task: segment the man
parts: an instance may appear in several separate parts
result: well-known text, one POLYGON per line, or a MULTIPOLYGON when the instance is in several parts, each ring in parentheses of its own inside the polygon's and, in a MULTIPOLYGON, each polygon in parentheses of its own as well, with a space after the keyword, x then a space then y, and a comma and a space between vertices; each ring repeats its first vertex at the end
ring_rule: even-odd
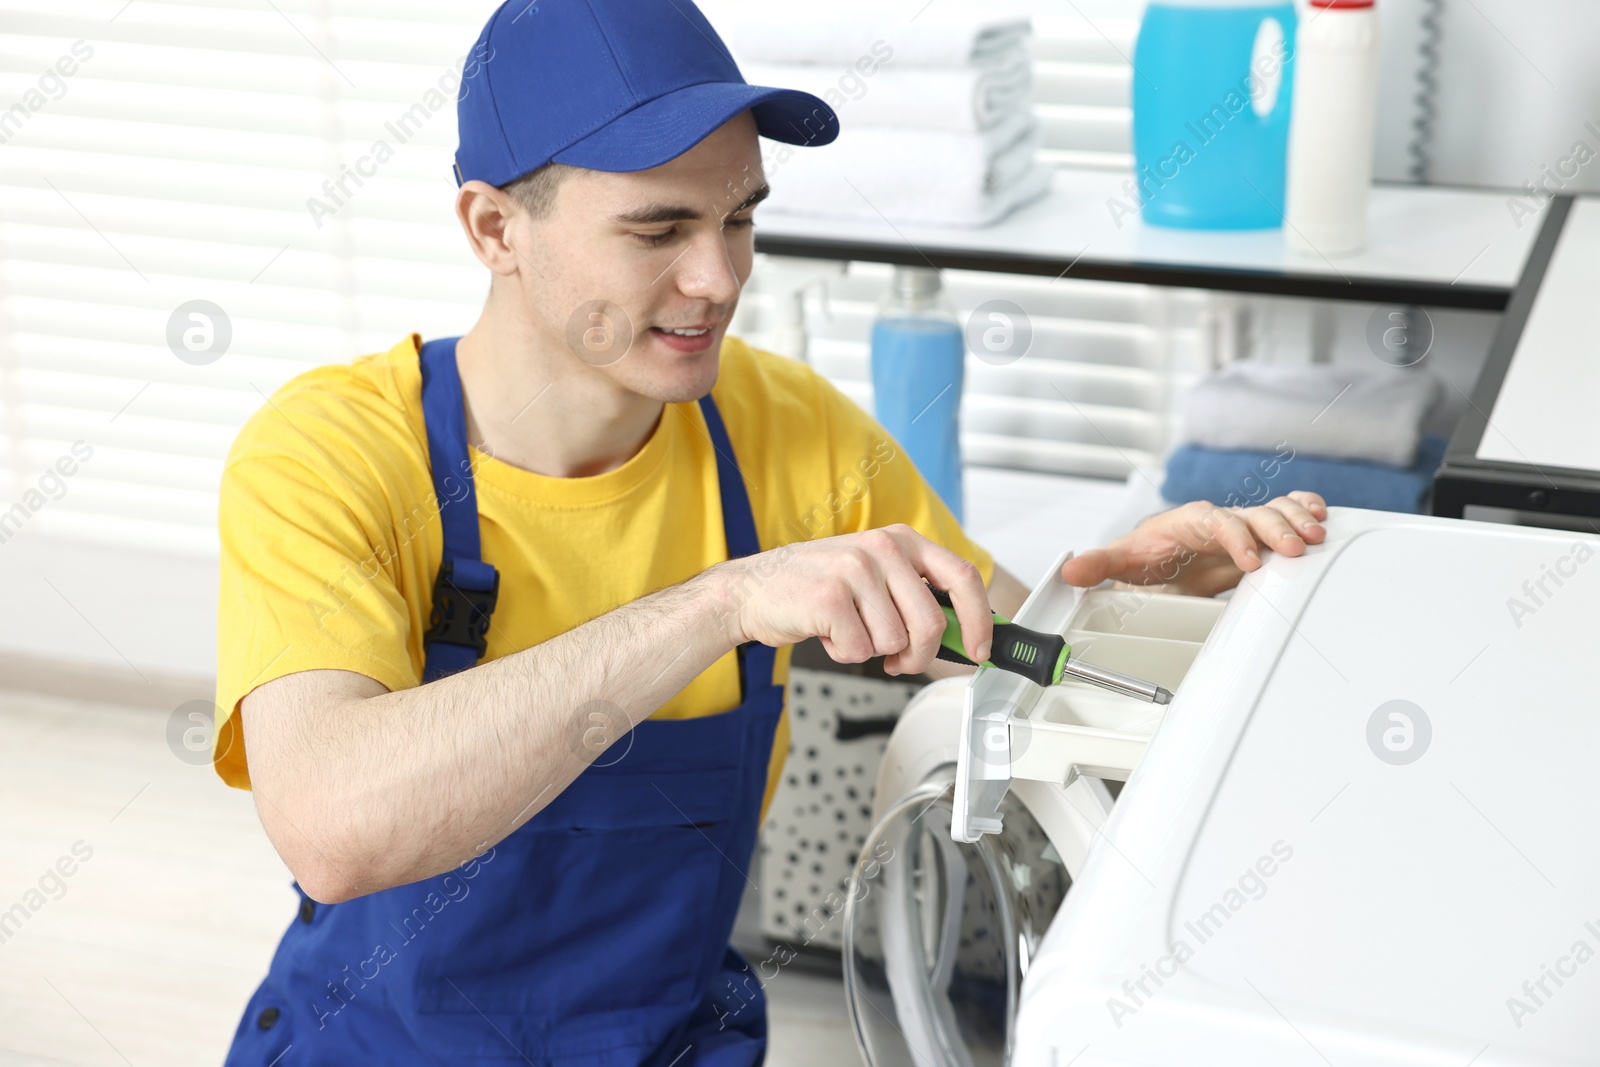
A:
MULTIPOLYGON (((765 1010, 742 1010, 729 1026, 714 993, 746 964, 727 944, 752 850, 788 744, 782 692, 791 644, 814 636, 841 663, 881 656, 891 674, 928 669, 945 623, 925 581, 952 594, 967 648, 987 656, 991 606, 1009 616, 1028 591, 971 541, 877 423, 810 369, 724 335, 752 265, 752 210, 767 190, 757 134, 798 145, 826 145, 838 130, 832 110, 808 93, 746 86, 709 24, 687 0, 517 0, 486 25, 459 95, 458 220, 493 282, 480 320, 457 341, 404 340, 388 352, 298 376, 250 420, 231 451, 222 487, 217 770, 228 784, 253 789, 263 827, 296 879, 301 904, 238 1028, 229 1064, 444 1063, 757 1064, 765 1049, 765 1010)), ((1210 595, 1259 565, 1260 546, 1295 555, 1322 536, 1320 498, 1303 493, 1244 511, 1194 506, 1154 517, 1108 548, 1073 560, 1065 579, 1089 586, 1112 576, 1210 595)))

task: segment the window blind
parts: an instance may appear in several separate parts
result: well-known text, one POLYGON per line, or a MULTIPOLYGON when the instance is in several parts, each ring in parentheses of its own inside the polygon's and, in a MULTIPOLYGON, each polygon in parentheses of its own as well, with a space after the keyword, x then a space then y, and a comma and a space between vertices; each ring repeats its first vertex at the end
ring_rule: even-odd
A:
MULTIPOLYGON (((1003 297, 1025 309, 1033 336, 1025 357, 999 366, 968 353, 961 409, 963 459, 975 464, 1120 479, 1137 467, 1158 464, 1170 439, 1173 391, 1209 367, 1216 329, 1210 299, 1202 293, 1114 283, 1084 282, 945 269, 941 274, 962 323, 985 301, 1003 297)), ((840 276, 829 276, 825 300, 814 288, 807 295, 808 358, 815 368, 869 411, 873 410, 868 341, 877 301, 889 286, 892 266, 856 261, 840 276)), ((759 345, 766 343, 780 291, 746 292, 734 330, 759 345)), ((778 256, 768 259, 788 277, 797 276, 778 256)))
POLYGON ((1060 166, 1132 171, 1131 124, 1131 58, 1138 25, 1137 10, 1117 18, 1074 10, 1058 14, 1040 13, 1033 17, 1034 111, 1042 126, 1042 157, 1060 166))
POLYGON ((313 366, 388 347, 410 330, 457 332, 475 316, 488 282, 460 238, 453 215, 454 73, 494 3, 397 0, 53 3, 1 2, 0 157, 0 465, 10 476, 0 503, 0 538, 27 524, 48 535, 214 554, 216 490, 226 449, 245 418, 286 379, 313 366), (201 320, 177 316, 180 356, 167 341, 175 311, 200 299, 222 310, 201 320), (91 456, 40 490, 40 478, 80 440, 91 456), (231 333, 222 355, 206 350, 231 333))

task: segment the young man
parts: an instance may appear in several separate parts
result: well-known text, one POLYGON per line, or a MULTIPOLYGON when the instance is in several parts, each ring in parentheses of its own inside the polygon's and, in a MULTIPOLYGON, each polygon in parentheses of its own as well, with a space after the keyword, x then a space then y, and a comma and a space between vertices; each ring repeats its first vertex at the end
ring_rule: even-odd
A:
MULTIPOLYGON (((753 263, 751 214, 768 187, 757 135, 814 148, 836 135, 836 116, 808 93, 747 86, 710 26, 688 0, 517 0, 484 28, 459 95, 458 220, 493 282, 480 320, 458 340, 405 339, 388 352, 307 373, 284 386, 239 434, 222 485, 217 770, 230 785, 253 789, 263 827, 297 880, 300 906, 238 1028, 230 1065, 459 1062, 754 1065, 766 1047, 763 1007, 729 1013, 715 996, 746 964, 727 944, 759 826, 788 748, 782 697, 790 644, 815 636, 842 663, 882 656, 892 674, 929 668, 945 624, 926 583, 951 592, 967 647, 986 656, 991 608, 1011 614, 1027 591, 972 542, 877 423, 807 367, 754 349, 725 332, 753 263)), ((1153 517, 1109 548, 1074 559, 1065 579, 1087 585, 1112 577, 1213 594, 1259 565, 1257 545, 1295 555, 1322 537, 1320 499, 1304 493, 1243 512, 1193 506, 1153 517)))

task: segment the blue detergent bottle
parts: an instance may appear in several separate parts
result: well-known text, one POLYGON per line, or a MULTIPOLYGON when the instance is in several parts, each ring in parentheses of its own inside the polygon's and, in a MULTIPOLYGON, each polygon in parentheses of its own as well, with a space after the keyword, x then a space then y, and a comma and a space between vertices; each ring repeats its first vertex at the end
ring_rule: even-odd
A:
POLYGON ((895 267, 889 290, 879 303, 871 334, 870 359, 876 417, 959 521, 963 518, 962 466, 959 442, 959 408, 962 395, 965 342, 954 306, 943 290, 938 270, 923 267, 895 267))
POLYGON ((1134 51, 1132 81, 1135 202, 1147 224, 1205 230, 1239 230, 1281 227, 1284 216, 1286 155, 1293 81, 1296 20, 1294 4, 1283 0, 1152 0, 1144 14, 1134 51))

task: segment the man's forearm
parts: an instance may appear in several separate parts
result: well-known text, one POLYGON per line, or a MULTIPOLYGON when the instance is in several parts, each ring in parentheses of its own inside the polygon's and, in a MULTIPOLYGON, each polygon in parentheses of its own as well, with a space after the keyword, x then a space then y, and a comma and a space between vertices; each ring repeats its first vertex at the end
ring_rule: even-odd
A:
MULTIPOLYGON (((506 836, 560 794, 610 743, 647 717, 731 648, 725 575, 715 569, 621 607, 543 643, 419 687, 355 699, 287 716, 297 737, 273 736, 277 753, 292 752, 295 758, 275 760, 273 772, 255 775, 263 822, 281 821, 274 842, 295 849, 321 885, 311 895, 335 901, 446 872, 506 836)), ((251 719, 251 735, 279 731, 285 724, 251 719)), ((247 738, 252 751, 265 739, 247 738)))

